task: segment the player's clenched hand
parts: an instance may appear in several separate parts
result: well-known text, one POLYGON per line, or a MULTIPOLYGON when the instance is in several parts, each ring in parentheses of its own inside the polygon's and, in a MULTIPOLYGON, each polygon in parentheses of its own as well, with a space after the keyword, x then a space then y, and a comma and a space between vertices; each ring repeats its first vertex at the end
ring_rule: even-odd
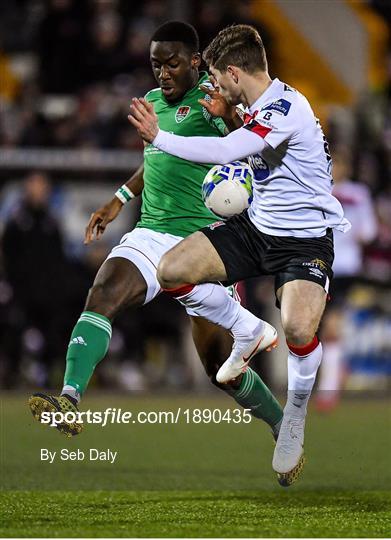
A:
POLYGON ((115 219, 120 212, 123 206, 122 202, 115 196, 110 202, 101 208, 92 213, 88 224, 86 228, 85 233, 84 243, 87 244, 94 240, 94 232, 96 241, 101 237, 104 232, 106 227, 109 223, 115 219))
POLYGON ((224 97, 219 93, 219 88, 211 77, 211 81, 213 85, 213 89, 209 86, 201 85, 200 88, 209 98, 206 98, 198 100, 201 105, 214 117, 220 117, 224 119, 232 119, 236 113, 236 108, 228 104, 224 97))
POLYGON ((132 104, 130 107, 131 113, 128 117, 130 122, 137 130, 140 136, 147 142, 151 143, 157 135, 159 130, 158 123, 158 118, 154 110, 153 105, 142 98, 132 98, 132 104))

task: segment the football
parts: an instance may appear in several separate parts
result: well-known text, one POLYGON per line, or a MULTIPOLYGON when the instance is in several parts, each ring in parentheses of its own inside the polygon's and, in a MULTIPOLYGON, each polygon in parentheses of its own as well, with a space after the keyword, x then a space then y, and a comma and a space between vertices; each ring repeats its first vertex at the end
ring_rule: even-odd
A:
POLYGON ((205 177, 202 186, 202 195, 205 205, 215 214, 221 217, 227 218, 240 213, 251 204, 253 197, 252 183, 253 179, 253 172, 251 168, 247 163, 240 161, 236 161, 225 165, 216 165, 212 167, 205 177))

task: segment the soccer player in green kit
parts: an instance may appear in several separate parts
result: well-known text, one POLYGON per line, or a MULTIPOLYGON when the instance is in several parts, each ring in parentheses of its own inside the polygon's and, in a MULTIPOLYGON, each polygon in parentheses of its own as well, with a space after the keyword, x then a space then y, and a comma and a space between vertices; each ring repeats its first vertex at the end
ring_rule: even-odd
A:
MULTIPOLYGON (((109 223, 116 218, 126 202, 142 193, 141 218, 135 229, 125 235, 103 263, 89 292, 85 307, 72 332, 66 358, 66 369, 63 388, 60 397, 37 393, 30 397, 29 405, 34 417, 39 421, 43 411, 75 412, 96 366, 105 356, 110 342, 113 319, 122 309, 141 306, 153 300, 161 291, 156 275, 157 266, 164 253, 193 232, 216 221, 216 217, 205 206, 201 198, 201 184, 211 165, 195 164, 159 151, 150 144, 144 148, 144 162, 128 181, 116 193, 112 200, 92 215, 85 234, 85 244, 100 237, 109 223)), ((213 118, 209 111, 208 90, 200 86, 208 83, 208 74, 198 71, 201 60, 197 33, 192 26, 182 22, 171 21, 158 28, 151 38, 150 55, 153 72, 159 87, 146 94, 146 99, 154 104, 161 126, 168 131, 183 135, 222 136, 226 129, 222 118, 213 118)), ((251 369, 229 384, 217 384, 215 374, 232 348, 232 338, 227 331, 197 316, 188 309, 191 320, 194 342, 205 369, 212 382, 228 393, 243 407, 251 409, 253 415, 269 424, 276 439, 283 413, 280 405, 257 374, 251 369)), ((65 422, 56 426, 59 431, 69 436, 79 434, 82 424, 65 422)))

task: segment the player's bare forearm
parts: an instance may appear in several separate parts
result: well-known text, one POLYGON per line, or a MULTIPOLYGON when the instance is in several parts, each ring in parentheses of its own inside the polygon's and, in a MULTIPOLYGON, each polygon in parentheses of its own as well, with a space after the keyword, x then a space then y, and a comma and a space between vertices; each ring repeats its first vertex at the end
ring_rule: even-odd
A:
POLYGON ((141 164, 137 170, 135 172, 129 179, 125 184, 137 198, 142 192, 144 187, 144 164, 141 164))
MULTIPOLYGON (((98 240, 103 234, 108 224, 114 220, 121 211, 124 205, 118 197, 114 196, 109 202, 91 214, 90 219, 85 231, 84 243, 88 244, 95 239, 98 240)), ((142 164, 129 179, 125 184, 135 197, 137 196, 142 192, 144 185, 143 175, 144 171, 144 165, 142 164)))

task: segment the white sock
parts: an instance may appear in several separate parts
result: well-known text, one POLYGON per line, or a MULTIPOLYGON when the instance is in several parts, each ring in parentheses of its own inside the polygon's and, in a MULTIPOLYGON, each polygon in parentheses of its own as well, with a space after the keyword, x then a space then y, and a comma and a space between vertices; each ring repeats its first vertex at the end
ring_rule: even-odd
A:
POLYGON ((193 310, 197 315, 205 318, 231 331, 235 340, 246 339, 255 336, 262 329, 263 321, 241 306, 239 302, 231 297, 223 286, 209 283, 196 285, 190 292, 177 298, 181 304, 193 310))
POLYGON ((61 395, 67 394, 69 396, 73 398, 79 403, 81 398, 80 393, 73 387, 69 385, 65 385, 62 390, 61 393, 61 395))
POLYGON ((307 406, 316 377, 317 372, 321 362, 322 356, 322 344, 319 342, 315 349, 307 355, 300 356, 289 350, 288 361, 288 397, 285 409, 294 415, 305 415, 307 406))

